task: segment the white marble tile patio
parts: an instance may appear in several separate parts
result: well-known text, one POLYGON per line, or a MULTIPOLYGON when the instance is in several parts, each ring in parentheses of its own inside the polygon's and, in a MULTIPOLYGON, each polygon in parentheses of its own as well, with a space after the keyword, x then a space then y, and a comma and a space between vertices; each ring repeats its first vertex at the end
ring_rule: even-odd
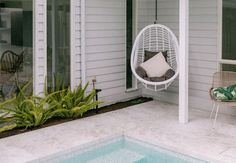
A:
POLYGON ((178 123, 178 107, 175 105, 154 101, 143 104, 134 106, 120 110, 82 119, 62 124, 11 137, 2 139, 0 139, 0 163, 20 163, 29 161, 63 151, 81 145, 116 135, 125 135, 169 149, 213 162, 219 162, 236 163, 236 117, 220 114, 216 128, 214 130, 209 119, 209 112, 193 110, 190 111, 190 122, 184 125, 178 123))

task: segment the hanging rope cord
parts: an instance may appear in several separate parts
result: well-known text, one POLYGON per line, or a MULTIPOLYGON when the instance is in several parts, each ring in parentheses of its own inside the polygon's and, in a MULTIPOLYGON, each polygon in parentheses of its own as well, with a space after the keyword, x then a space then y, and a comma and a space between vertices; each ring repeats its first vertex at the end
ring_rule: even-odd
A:
POLYGON ((167 89, 170 84, 171 84, 178 75, 179 71, 178 66, 178 59, 179 47, 177 39, 173 32, 167 27, 163 25, 159 24, 157 24, 157 0, 155 0, 155 19, 154 24, 149 25, 144 28, 140 32, 137 36, 133 46, 131 57, 131 69, 134 75, 145 87, 146 88, 154 91, 158 91, 167 89), (145 50, 154 51, 168 51, 168 56, 167 61, 170 66, 175 72, 174 76, 169 79, 164 81, 156 82, 150 81, 140 77, 136 72, 136 68, 144 61, 144 54, 145 50))
POLYGON ((158 19, 157 10, 157 0, 155 0, 155 17, 154 24, 157 24, 157 17, 158 19))

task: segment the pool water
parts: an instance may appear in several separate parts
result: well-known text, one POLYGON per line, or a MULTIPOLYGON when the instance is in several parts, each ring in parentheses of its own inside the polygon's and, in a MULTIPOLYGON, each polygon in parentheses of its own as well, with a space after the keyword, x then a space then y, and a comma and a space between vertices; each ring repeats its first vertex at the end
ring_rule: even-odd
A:
POLYGON ((73 151, 58 155, 53 156, 37 162, 58 163, 207 163, 204 161, 197 159, 184 155, 169 151, 165 149, 126 137, 119 137, 119 138, 101 143, 94 144, 90 146, 83 149, 73 151))

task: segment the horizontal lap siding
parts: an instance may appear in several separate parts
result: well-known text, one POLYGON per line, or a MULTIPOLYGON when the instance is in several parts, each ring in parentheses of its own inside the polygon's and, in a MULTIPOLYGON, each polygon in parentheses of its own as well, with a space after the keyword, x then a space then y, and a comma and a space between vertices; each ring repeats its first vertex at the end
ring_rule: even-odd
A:
MULTIPOLYGON (((126 0, 86 0, 86 69, 87 81, 91 82, 93 78, 96 78, 97 82, 96 84, 97 88, 103 89, 101 93, 99 93, 99 97, 106 102, 106 104, 112 103, 125 100, 136 97, 141 95, 141 90, 130 93, 126 93, 126 0)), ((89 85, 89 89, 91 89, 93 85, 89 85)))
POLYGON ((153 23, 155 19, 155 16, 153 8, 154 2, 153 0, 137 0, 138 6, 137 4, 138 8, 138 29, 137 27, 138 31, 139 31, 146 26, 153 23))
MULTIPOLYGON (((217 49, 218 15, 217 0, 190 0, 190 38, 189 42, 190 46, 189 61, 189 84, 190 102, 190 106, 197 108, 206 109, 210 109, 211 103, 208 91, 211 86, 212 82, 212 76, 215 71, 217 71, 217 49), (199 103, 203 103, 200 106, 199 103)), ((178 1, 174 0, 158 0, 158 22, 167 26, 171 28, 175 33, 178 37, 179 23, 179 6, 178 1)), ((161 99, 166 101, 173 102, 172 97, 177 104, 178 100, 178 81, 175 81, 172 85, 167 91, 158 93, 157 97, 161 99)), ((144 94, 150 94, 148 91, 144 90, 144 94)), ((148 9, 154 11, 154 7, 148 9)))
POLYGON ((212 84, 212 77, 213 73, 217 71, 217 57, 218 49, 217 45, 218 31, 218 0, 203 0, 197 1, 191 0, 190 3, 190 62, 190 95, 192 96, 190 99, 190 106, 197 108, 206 109, 208 110, 211 109, 211 101, 209 95, 209 90, 212 84))

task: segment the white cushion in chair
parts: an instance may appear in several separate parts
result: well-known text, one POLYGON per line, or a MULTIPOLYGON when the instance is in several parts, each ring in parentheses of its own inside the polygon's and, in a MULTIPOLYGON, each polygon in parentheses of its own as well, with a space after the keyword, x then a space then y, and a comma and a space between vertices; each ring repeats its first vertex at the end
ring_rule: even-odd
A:
POLYGON ((160 53, 159 53, 150 59, 145 62, 144 62, 140 65, 146 72, 148 77, 162 77, 170 68, 171 70, 171 68, 167 62, 166 62, 164 57, 161 51, 160 53))

